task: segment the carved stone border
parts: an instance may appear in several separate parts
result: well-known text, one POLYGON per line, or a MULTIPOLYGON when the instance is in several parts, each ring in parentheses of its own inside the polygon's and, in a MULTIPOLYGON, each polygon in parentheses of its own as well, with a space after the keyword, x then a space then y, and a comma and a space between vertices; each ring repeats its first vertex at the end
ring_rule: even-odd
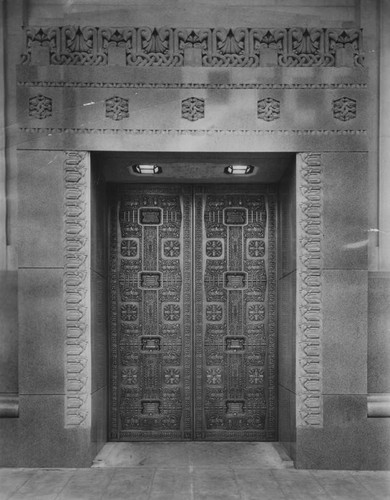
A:
POLYGON ((297 239, 298 243, 297 280, 297 337, 296 341, 297 359, 296 363, 297 395, 297 427, 323 427, 322 378, 322 289, 322 200, 323 199, 321 153, 306 153, 298 155, 297 162, 297 178, 298 182, 297 201, 297 239))
POLYGON ((230 90, 297 90, 312 90, 367 89, 367 83, 362 82, 318 83, 312 83, 308 82, 302 83, 253 83, 215 83, 195 82, 191 83, 187 82, 102 82, 80 81, 59 81, 49 80, 45 81, 41 80, 26 81, 20 80, 16 84, 21 87, 42 87, 65 88, 111 88, 146 89, 185 89, 230 90))
POLYGON ((116 128, 71 128, 49 127, 42 128, 38 127, 20 127, 19 131, 30 134, 44 134, 48 136, 57 134, 76 135, 154 135, 191 136, 212 136, 216 135, 231 136, 328 136, 352 136, 367 135, 367 129, 321 129, 317 130, 311 129, 273 129, 269 130, 259 129, 138 129, 116 128))
POLYGON ((88 164, 86 163, 87 153, 83 152, 66 152, 66 159, 64 165, 64 232, 65 236, 64 247, 64 304, 66 325, 65 366, 65 427, 78 427, 89 426, 90 416, 89 406, 90 402, 90 357, 87 351, 90 345, 89 270, 90 251, 88 197, 89 184, 88 179, 88 164))
POLYGON ((362 28, 348 28, 288 27, 284 28, 246 27, 213 27, 199 28, 195 27, 115 26, 103 26, 99 27, 71 25, 63 26, 32 26, 24 27, 24 42, 21 64, 103 66, 110 64, 134 67, 181 67, 185 66, 222 67, 255 67, 264 66, 299 67, 362 67, 364 62, 362 28))

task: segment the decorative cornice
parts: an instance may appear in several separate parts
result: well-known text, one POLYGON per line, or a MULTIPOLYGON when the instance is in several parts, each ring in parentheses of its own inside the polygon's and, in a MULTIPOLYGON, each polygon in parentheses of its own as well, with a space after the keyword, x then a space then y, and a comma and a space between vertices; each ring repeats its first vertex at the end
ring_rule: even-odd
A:
POLYGON ((87 203, 87 167, 85 163, 86 153, 82 152, 67 152, 64 167, 64 216, 65 230, 64 253, 64 304, 66 316, 66 343, 65 347, 66 357, 65 377, 66 381, 65 426, 70 427, 89 426, 90 410, 89 412, 90 361, 87 349, 90 344, 90 328, 88 299, 89 277, 89 239, 87 203))
POLYGON ((303 427, 310 426, 323 427, 322 378, 322 240, 323 236, 322 219, 322 200, 323 196, 321 154, 317 153, 299 154, 298 167, 297 171, 299 188, 297 204, 298 208, 297 233, 297 241, 299 242, 297 284, 297 370, 297 427, 303 427))
POLYGON ((352 129, 341 129, 329 130, 323 129, 317 130, 309 129, 305 130, 297 129, 279 129, 272 130, 252 129, 138 129, 116 128, 72 128, 48 127, 44 128, 34 127, 21 127, 20 131, 25 133, 50 135, 55 134, 82 134, 103 135, 107 134, 120 135, 170 135, 179 136, 183 135, 202 136, 224 135, 255 136, 267 136, 271 135, 280 136, 286 136, 290 135, 297 136, 340 136, 367 135, 367 130, 363 129, 354 130, 352 129))
POLYGON ((182 83, 162 82, 108 82, 70 81, 42 81, 38 80, 32 81, 24 81, 20 80, 16 84, 21 87, 38 87, 69 88, 113 88, 146 89, 194 89, 217 90, 343 90, 347 89, 356 90, 364 90, 368 88, 367 83, 358 82, 352 83, 252 83, 225 83, 221 84, 215 83, 190 83, 186 82, 182 83))
POLYGON ((21 64, 35 64, 33 52, 37 46, 41 53, 45 52, 45 61, 52 65, 97 65, 118 64, 130 66, 185 66, 228 67, 291 66, 295 67, 342 66, 363 66, 362 29, 310 28, 303 27, 279 28, 250 28, 246 27, 232 28, 219 27, 214 28, 124 27, 97 27, 68 25, 60 27, 24 27, 25 38, 21 64))

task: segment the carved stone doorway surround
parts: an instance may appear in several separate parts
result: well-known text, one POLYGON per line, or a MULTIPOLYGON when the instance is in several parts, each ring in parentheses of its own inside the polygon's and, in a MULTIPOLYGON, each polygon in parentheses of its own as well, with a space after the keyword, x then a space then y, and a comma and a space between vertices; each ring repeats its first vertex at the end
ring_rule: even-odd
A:
MULTIPOLYGON (((65 427, 91 427, 91 372, 92 368, 91 349, 91 306, 90 291, 91 287, 90 272, 91 244, 90 209, 90 186, 91 169, 89 152, 71 151, 65 153, 64 170, 64 217, 65 223, 64 246, 64 306, 66 313, 65 358, 65 427)), ((296 158, 296 210, 297 214, 296 233, 297 276, 296 293, 296 323, 295 328, 296 344, 296 375, 295 379, 296 397, 296 427, 309 427, 320 428, 323 424, 322 397, 322 359, 321 355, 322 321, 322 176, 321 153, 299 153, 296 158)))

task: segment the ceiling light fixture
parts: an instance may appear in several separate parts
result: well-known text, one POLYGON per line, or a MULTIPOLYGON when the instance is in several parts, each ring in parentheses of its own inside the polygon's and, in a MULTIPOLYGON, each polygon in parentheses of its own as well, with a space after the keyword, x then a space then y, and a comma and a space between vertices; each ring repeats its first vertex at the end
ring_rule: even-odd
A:
POLYGON ((151 175, 158 174, 162 173, 162 169, 160 166, 151 164, 138 164, 132 166, 132 169, 135 173, 145 175, 151 175))
POLYGON ((250 165, 230 165, 225 168, 224 173, 230 175, 246 175, 252 173, 254 169, 254 167, 250 165))

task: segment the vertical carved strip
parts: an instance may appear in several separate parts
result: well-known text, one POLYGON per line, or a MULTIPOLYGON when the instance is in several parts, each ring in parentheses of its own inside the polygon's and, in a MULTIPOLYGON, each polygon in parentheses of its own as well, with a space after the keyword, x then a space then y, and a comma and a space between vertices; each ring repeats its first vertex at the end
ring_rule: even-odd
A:
POLYGON ((193 305, 192 296, 192 247, 190 243, 192 238, 192 190, 190 186, 185 186, 182 190, 183 216, 183 311, 184 319, 183 323, 184 349, 183 363, 184 375, 184 406, 183 411, 184 415, 184 439, 192 439, 193 435, 192 408, 193 404, 192 399, 192 388, 193 384, 192 375, 193 368, 192 355, 192 309, 193 305))
POLYGON ((203 188, 199 187, 194 193, 194 213, 195 211, 194 222, 195 226, 194 231, 194 278, 195 282, 194 291, 194 347, 193 345, 195 370, 194 376, 195 380, 195 403, 194 422, 195 432, 194 439, 205 439, 204 422, 203 408, 204 404, 203 381, 203 352, 204 336, 203 327, 204 323, 203 314, 203 258, 202 253, 203 231, 203 188))
POLYGON ((322 333, 322 226, 322 175, 321 156, 318 152, 298 155, 298 184, 297 201, 298 207, 297 234, 299 254, 297 280, 297 399, 297 427, 303 427, 310 426, 319 427, 323 426, 322 401, 322 351, 321 347, 322 333))
POLYGON ((275 429, 277 429, 277 402, 276 398, 277 376, 277 354, 276 350, 277 340, 277 294, 276 285, 277 281, 276 244, 276 203, 275 196, 271 190, 273 186, 270 186, 270 193, 268 197, 268 260, 268 348, 268 419, 268 435, 270 439, 274 439, 275 429))
POLYGON ((110 435, 111 439, 119 439, 118 391, 118 362, 119 352, 118 354, 119 338, 118 311, 118 298, 117 294, 118 282, 117 274, 118 270, 118 259, 117 255, 118 235, 119 230, 117 224, 118 212, 117 203, 112 201, 110 207, 110 228, 111 232, 110 239, 110 274, 109 282, 110 304, 110 320, 109 324, 110 330, 110 338, 109 342, 110 350, 110 378, 109 376, 111 393, 110 404, 110 435))
POLYGON ((90 360, 88 354, 90 342, 90 329, 88 297, 89 287, 89 248, 88 195, 88 165, 86 161, 87 153, 81 152, 67 152, 64 167, 64 225, 65 231, 64 254, 64 302, 66 326, 65 395, 65 427, 88 426, 90 417, 89 405, 90 367, 90 360))

